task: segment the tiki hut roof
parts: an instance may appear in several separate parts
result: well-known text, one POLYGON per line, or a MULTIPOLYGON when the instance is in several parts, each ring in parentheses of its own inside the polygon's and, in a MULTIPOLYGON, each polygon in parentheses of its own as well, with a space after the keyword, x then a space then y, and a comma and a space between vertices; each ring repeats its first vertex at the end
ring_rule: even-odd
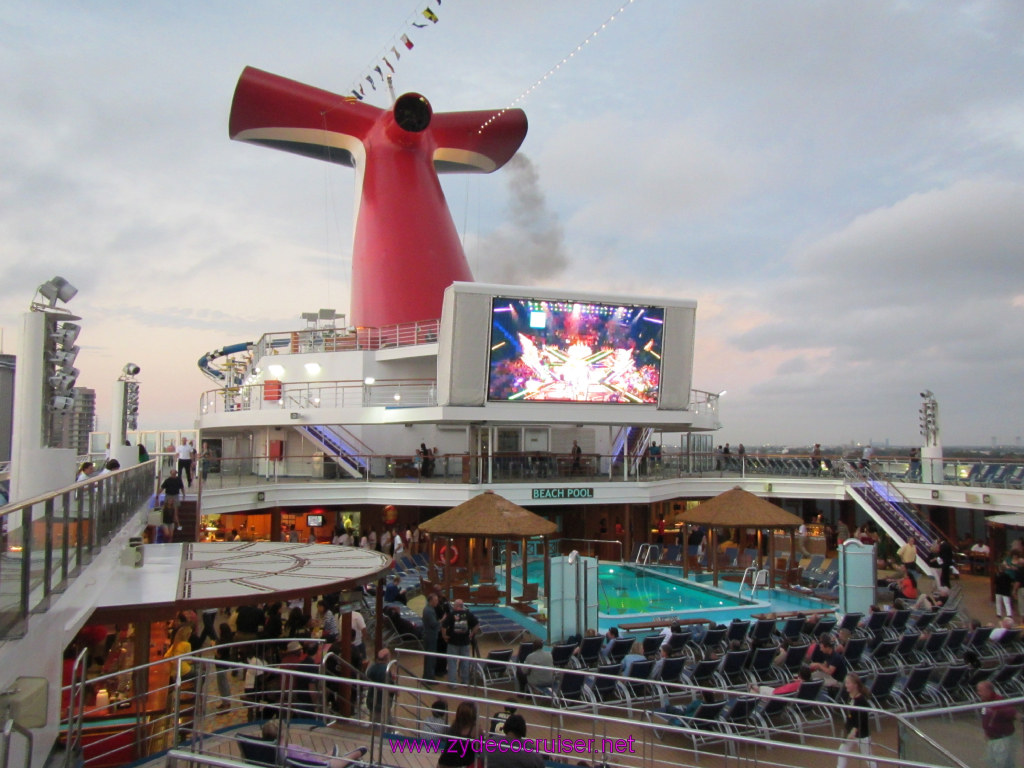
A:
POLYGON ((420 529, 433 535, 468 536, 484 536, 496 538, 516 538, 549 535, 557 531, 556 524, 514 503, 492 491, 488 490, 420 525, 420 529))
POLYGON ((688 524, 698 524, 717 527, 775 528, 799 527, 803 522, 801 518, 764 499, 739 488, 734 488, 702 503, 681 515, 678 519, 688 524))

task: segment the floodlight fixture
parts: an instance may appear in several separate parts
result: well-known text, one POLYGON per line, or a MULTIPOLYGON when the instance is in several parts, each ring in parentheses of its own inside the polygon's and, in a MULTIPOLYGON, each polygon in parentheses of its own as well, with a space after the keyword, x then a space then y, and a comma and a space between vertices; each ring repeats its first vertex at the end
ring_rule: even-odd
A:
POLYGON ((61 346, 65 349, 69 349, 73 346, 81 331, 81 327, 73 323, 65 322, 54 332, 50 334, 51 339, 57 344, 61 346))
POLYGON ((134 376, 140 374, 141 368, 136 364, 128 362, 123 368, 122 373, 126 376, 134 376))
POLYGON ((76 377, 67 373, 58 373, 48 378, 50 386, 54 388, 59 394, 68 394, 76 382, 76 377))
POLYGON ((67 410, 72 408, 74 404, 74 398, 67 396, 56 396, 51 399, 51 408, 54 410, 67 410))
POLYGON ((53 353, 50 362, 60 366, 72 366, 80 350, 79 346, 72 346, 70 349, 60 350, 53 353))
POLYGON ((375 382, 375 378, 371 376, 368 376, 364 378, 364 383, 365 385, 370 386, 374 384, 375 382))
POLYGON ((50 308, 55 307, 57 300, 65 303, 69 302, 77 293, 78 289, 62 277, 56 276, 38 287, 38 292, 47 302, 50 308))
POLYGON ((933 398, 934 397, 934 393, 930 390, 926 390, 922 392, 921 391, 920 396, 925 399, 933 398))
POLYGON ((336 319, 337 315, 336 310, 328 308, 321 308, 318 313, 318 320, 332 321, 336 319))
POLYGON ((578 550, 573 550, 568 556, 567 560, 569 565, 574 565, 579 557, 579 553, 578 550))

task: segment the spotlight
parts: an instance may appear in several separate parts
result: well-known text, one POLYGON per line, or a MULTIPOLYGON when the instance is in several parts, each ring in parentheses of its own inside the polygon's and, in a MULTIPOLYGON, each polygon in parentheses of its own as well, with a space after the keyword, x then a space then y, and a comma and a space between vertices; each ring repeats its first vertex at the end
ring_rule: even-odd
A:
POLYGON ((68 394, 76 382, 76 377, 67 373, 59 373, 49 377, 49 382, 50 386, 57 390, 59 394, 68 394))
POLYGON ((67 303, 77 294, 78 290, 64 278, 57 276, 38 287, 38 291, 48 303, 49 307, 55 307, 57 300, 67 303))
POLYGON ((134 376, 139 374, 141 370, 137 364, 132 363, 128 363, 123 367, 122 372, 127 376, 134 376))
POLYGON ((72 366, 80 350, 78 346, 74 346, 69 349, 54 352, 49 362, 62 366, 72 366))
POLYGON ((73 323, 63 323, 60 328, 50 335, 51 339, 57 344, 66 349, 70 349, 74 344, 80 333, 81 327, 73 323))
POLYGON ((51 399, 51 408, 58 411, 72 409, 74 402, 73 398, 66 396, 56 396, 51 399))
POLYGON ((926 390, 920 393, 921 397, 926 399, 934 396, 932 391, 930 390, 926 390))

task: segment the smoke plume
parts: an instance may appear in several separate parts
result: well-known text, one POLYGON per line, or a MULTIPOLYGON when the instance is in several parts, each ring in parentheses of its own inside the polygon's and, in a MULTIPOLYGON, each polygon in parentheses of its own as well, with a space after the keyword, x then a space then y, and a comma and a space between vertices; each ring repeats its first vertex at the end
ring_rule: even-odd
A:
POLYGON ((562 229, 554 212, 548 210, 535 167, 525 155, 517 154, 506 164, 510 202, 510 221, 479 241, 475 247, 480 281, 517 284, 532 284, 561 274, 567 265, 562 229))

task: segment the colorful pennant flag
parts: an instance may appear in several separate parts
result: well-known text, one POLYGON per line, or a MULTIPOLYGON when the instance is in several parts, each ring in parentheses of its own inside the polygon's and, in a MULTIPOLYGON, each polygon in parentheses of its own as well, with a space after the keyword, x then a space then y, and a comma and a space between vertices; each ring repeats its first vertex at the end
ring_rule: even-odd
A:
MULTIPOLYGON (((363 96, 358 92, 352 89, 352 93, 356 100, 360 101, 363 100, 363 96)), ((348 101, 352 101, 352 99, 347 99, 348 101)))
POLYGON ((422 11, 422 15, 430 21, 436 24, 439 20, 436 14, 432 11, 430 7, 428 7, 422 11))
POLYGON ((391 46, 391 50, 396 60, 400 60, 400 54, 395 46, 391 46))
POLYGON ((381 67, 378 65, 374 67, 374 69, 380 76, 383 82, 385 78, 384 77, 381 67))
POLYGON ((372 76, 368 75, 365 79, 370 83, 374 91, 376 91, 376 86, 372 79, 372 76))
POLYGON ((384 57, 383 60, 386 66, 387 66, 391 73, 395 73, 395 69, 390 63, 386 57, 384 57))
POLYGON ((411 50, 414 46, 413 42, 409 38, 407 35, 403 34, 401 37, 401 39, 407 49, 411 50))

